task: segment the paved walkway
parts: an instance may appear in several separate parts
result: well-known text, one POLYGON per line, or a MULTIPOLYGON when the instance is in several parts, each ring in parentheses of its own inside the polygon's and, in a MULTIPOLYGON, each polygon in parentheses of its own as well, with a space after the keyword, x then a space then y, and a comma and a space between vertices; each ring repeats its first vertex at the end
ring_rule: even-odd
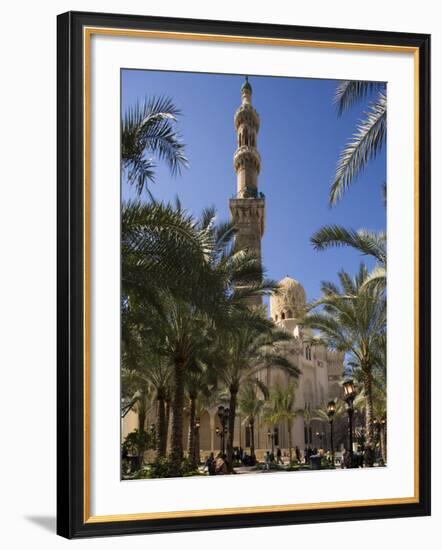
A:
POLYGON ((279 469, 267 470, 263 468, 256 469, 256 465, 255 467, 247 466, 241 466, 239 467, 235 467, 234 469, 236 473, 241 474, 254 474, 265 473, 274 472, 272 473, 284 471, 285 470, 279 469))

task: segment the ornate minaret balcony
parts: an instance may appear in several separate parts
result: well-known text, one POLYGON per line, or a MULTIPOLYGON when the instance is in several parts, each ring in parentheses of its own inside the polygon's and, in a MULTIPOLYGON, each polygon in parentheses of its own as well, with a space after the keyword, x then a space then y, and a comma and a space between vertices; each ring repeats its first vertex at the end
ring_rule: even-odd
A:
POLYGON ((237 176, 237 196, 243 198, 256 196, 258 184, 258 176, 260 171, 261 159, 257 147, 257 134, 259 130, 260 123, 259 116, 251 103, 252 93, 252 89, 247 77, 241 89, 241 105, 235 113, 234 122, 237 135, 237 148, 234 155, 234 166, 237 176))
POLYGON ((254 165, 253 167, 259 174, 261 163, 261 159, 260 155, 258 151, 254 146, 246 145, 241 145, 236 149, 234 156, 234 165, 235 171, 237 171, 246 164, 250 163, 254 165))

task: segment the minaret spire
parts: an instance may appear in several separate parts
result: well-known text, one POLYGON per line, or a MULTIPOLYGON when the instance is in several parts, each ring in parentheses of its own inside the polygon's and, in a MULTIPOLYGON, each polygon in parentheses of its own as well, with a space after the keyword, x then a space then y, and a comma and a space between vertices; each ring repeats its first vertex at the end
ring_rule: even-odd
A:
MULTIPOLYGON (((261 239, 264 233, 265 205, 264 195, 258 192, 258 180, 261 164, 261 159, 257 147, 257 135, 259 131, 260 121, 259 116, 252 104, 252 87, 247 76, 241 87, 241 104, 234 115, 234 123, 237 136, 237 148, 234 154, 234 167, 237 177, 237 190, 236 197, 230 200, 230 209, 236 228, 236 248, 240 250, 246 249, 253 250, 261 260, 261 239)), ((253 300, 253 305, 260 305, 262 301, 260 296, 253 300)))

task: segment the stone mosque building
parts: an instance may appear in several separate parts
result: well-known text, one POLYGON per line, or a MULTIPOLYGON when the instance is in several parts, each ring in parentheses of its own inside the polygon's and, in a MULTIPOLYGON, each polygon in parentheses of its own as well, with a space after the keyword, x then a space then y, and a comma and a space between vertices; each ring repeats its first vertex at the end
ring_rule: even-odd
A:
MULTIPOLYGON (((306 295, 301 283, 286 275, 280 282, 281 292, 270 298, 270 318, 281 328, 293 335, 293 341, 284 343, 284 353, 301 372, 295 394, 295 408, 309 410, 313 417, 318 406, 341 396, 340 379, 344 369, 344 354, 330 351, 321 346, 310 347, 307 342, 310 334, 294 320, 306 304, 306 295)), ((237 148, 234 154, 234 167, 237 177, 237 194, 229 203, 232 218, 237 228, 236 247, 253 249, 261 258, 261 241, 265 228, 265 196, 257 189, 261 160, 257 147, 257 137, 261 119, 252 104, 252 88, 247 77, 241 88, 241 103, 234 116, 234 123, 237 136, 237 148)), ((273 430, 273 442, 275 447, 280 447, 284 455, 288 453, 288 438, 286 422, 271 427, 260 417, 255 423, 255 450, 258 460, 272 445, 268 430, 273 430)), ((217 433, 221 427, 216 408, 205 411, 200 417, 200 450, 203 457, 212 451, 216 454, 220 447, 220 439, 217 433)), ((301 413, 294 421, 292 427, 292 445, 304 449, 305 445, 320 446, 324 427, 315 422, 310 422, 301 413)), ((270 389, 276 385, 286 388, 291 378, 279 368, 269 368, 262 374, 263 380, 270 389)), ((250 429, 238 413, 235 426, 235 445, 248 451, 250 446, 250 429)), ((130 412, 123 422, 123 436, 138 427, 136 414, 130 412)), ((188 448, 188 425, 184 424, 184 450, 188 448)), ((262 297, 255 297, 252 304, 256 306, 262 306, 262 297)))

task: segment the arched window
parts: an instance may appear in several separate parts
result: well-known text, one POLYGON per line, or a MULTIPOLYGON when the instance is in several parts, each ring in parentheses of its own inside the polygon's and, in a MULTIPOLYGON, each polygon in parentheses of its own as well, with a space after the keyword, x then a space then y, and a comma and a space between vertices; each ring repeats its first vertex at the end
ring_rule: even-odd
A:
POLYGON ((284 320, 285 318, 285 314, 283 311, 281 314, 281 319, 284 320))
POLYGON ((310 346, 306 346, 305 351, 305 356, 307 360, 311 360, 311 348, 310 346))
POLYGON ((293 318, 293 315, 292 310, 289 309, 287 312, 287 317, 289 318, 293 318))
POLYGON ((248 145, 248 132, 246 128, 244 128, 244 145, 248 145))

